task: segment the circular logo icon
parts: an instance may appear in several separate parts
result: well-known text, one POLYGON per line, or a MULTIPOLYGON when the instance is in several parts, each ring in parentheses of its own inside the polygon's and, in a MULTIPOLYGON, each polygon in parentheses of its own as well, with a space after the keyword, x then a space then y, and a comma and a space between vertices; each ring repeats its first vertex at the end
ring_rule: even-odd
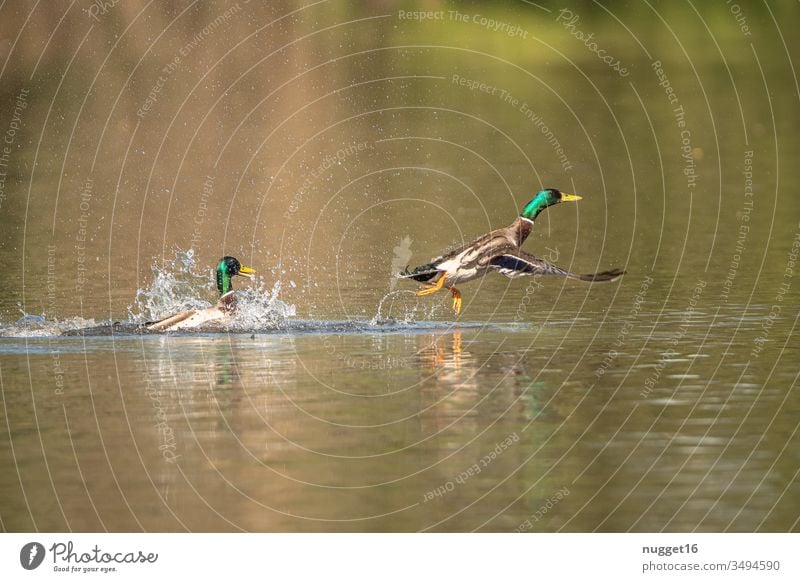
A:
POLYGON ((43 545, 37 542, 29 542, 23 546, 20 552, 20 562, 23 568, 27 570, 32 570, 40 566, 44 559, 45 555, 45 549, 43 545))

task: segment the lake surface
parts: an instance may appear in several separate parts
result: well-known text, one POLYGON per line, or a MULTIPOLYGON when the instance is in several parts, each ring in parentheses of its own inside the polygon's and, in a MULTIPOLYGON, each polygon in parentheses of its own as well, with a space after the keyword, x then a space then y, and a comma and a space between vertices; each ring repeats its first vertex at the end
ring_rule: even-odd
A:
POLYGON ((191 3, 164 8, 124 2, 100 12, 41 13, 31 2, 0 25, 18 45, 3 44, 0 134, 12 140, 2 163, 0 261, 7 278, 0 300, 0 527, 6 531, 792 531, 800 530, 800 346, 795 333, 800 315, 800 237, 797 47, 786 25, 799 9, 751 7, 739 18, 726 7, 577 9, 566 15, 559 6, 425 5, 443 16, 420 21, 384 3, 355 9, 344 2, 251 4, 191 3), (580 274, 620 267, 628 273, 617 282, 593 285, 552 277, 509 280, 496 274, 465 285, 462 315, 452 314, 449 292, 417 299, 414 285, 392 275, 510 221, 543 185, 578 193, 584 200, 547 209, 524 248, 580 274), (235 279, 246 305, 236 326, 199 333, 62 336, 62 332, 114 322, 138 322, 214 301, 211 269, 225 253, 258 270, 259 280, 235 279))

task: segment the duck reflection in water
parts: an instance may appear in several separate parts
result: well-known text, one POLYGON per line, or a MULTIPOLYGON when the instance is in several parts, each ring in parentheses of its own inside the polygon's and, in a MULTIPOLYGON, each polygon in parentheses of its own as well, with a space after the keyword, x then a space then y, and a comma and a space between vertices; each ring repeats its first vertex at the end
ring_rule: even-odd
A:
POLYGON ((456 329, 452 334, 449 343, 446 335, 440 335, 420 336, 423 340, 423 345, 417 352, 420 367, 430 369, 441 368, 455 370, 459 370, 462 365, 462 355, 463 345, 462 332, 456 329), (450 350, 445 349, 448 344, 450 345, 450 350))

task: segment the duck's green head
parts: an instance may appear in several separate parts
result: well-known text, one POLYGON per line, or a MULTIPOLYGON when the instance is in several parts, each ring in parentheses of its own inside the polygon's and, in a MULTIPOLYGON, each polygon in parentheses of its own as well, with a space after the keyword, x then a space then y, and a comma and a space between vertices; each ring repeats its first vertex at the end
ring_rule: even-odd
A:
POLYGON ((551 188, 540 190, 536 195, 523 209, 521 213, 522 217, 532 221, 547 207, 563 202, 581 200, 581 197, 576 195, 563 193, 557 189, 551 188))
POLYGON ((235 258, 230 256, 226 256, 219 260, 216 270, 216 282, 218 291, 222 295, 232 290, 232 285, 231 281, 232 277, 239 275, 251 278, 255 272, 253 269, 244 266, 235 258))

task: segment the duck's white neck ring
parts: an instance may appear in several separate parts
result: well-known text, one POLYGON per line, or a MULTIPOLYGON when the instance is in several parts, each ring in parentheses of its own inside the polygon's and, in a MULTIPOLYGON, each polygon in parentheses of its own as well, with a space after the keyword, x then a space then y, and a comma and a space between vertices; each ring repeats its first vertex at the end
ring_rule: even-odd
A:
POLYGON ((534 224, 534 222, 533 220, 520 215, 519 218, 522 220, 529 222, 530 224, 534 224))

